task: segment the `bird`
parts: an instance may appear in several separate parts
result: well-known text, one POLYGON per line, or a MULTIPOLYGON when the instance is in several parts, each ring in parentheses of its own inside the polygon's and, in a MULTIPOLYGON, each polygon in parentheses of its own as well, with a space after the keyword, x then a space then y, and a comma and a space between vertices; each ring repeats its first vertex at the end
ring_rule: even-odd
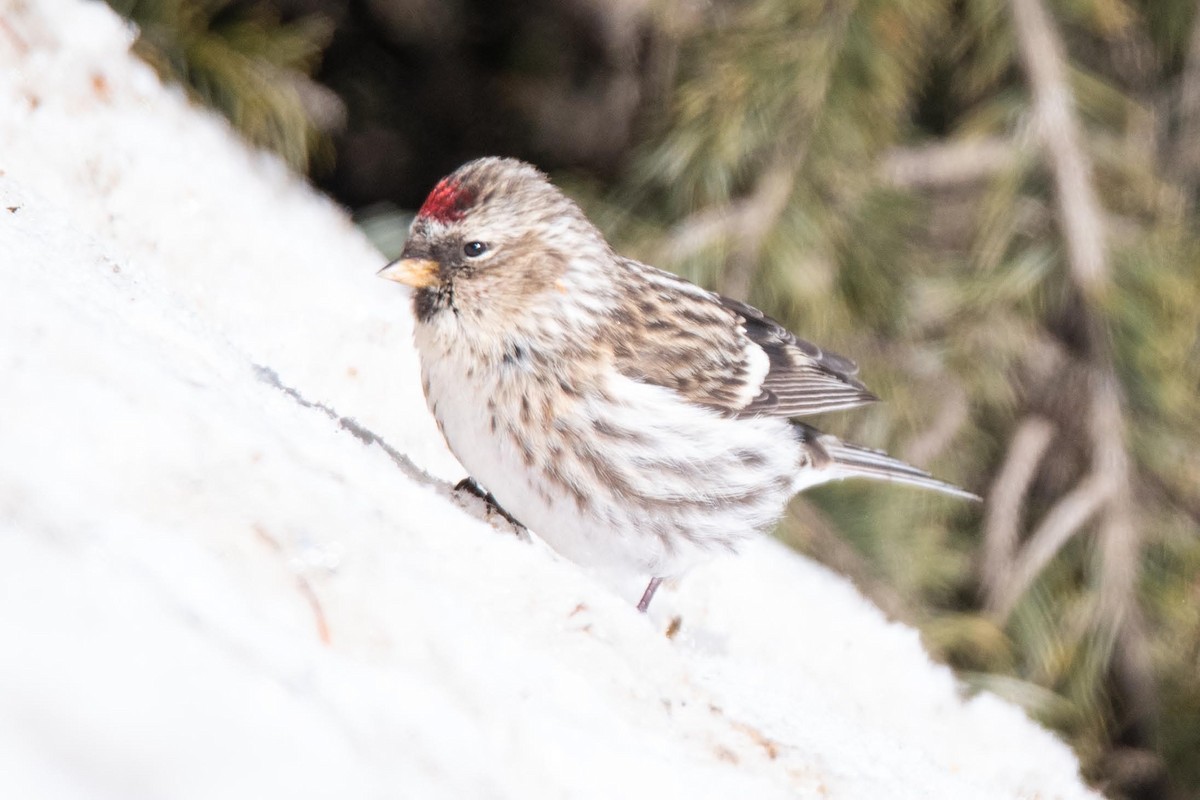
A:
POLYGON ((662 580, 683 575, 690 567, 774 527, 794 494, 817 484, 851 477, 891 481, 977 501, 979 497, 887 454, 824 434, 804 420, 810 416, 859 407, 878 400, 859 379, 855 362, 799 338, 759 309, 617 253, 579 207, 534 166, 512 158, 486 157, 468 162, 436 184, 414 217, 401 255, 378 273, 411 289, 413 332, 426 402, 451 452, 495 503, 565 557, 582 565, 649 579, 637 608, 644 613, 662 580))

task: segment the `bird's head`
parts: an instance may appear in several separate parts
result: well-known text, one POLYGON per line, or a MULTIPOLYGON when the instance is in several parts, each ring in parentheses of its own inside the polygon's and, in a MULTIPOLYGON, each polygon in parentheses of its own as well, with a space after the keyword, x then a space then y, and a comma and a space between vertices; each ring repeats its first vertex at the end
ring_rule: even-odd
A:
POLYGON ((568 291, 573 262, 583 259, 598 264, 610 250, 600 233, 589 223, 578 207, 532 166, 514 159, 482 158, 468 163, 440 181, 431 191, 414 220, 401 257, 380 271, 380 276, 405 284, 414 290, 414 309, 419 323, 431 323, 449 313, 460 324, 512 325, 544 309, 547 301, 568 291))

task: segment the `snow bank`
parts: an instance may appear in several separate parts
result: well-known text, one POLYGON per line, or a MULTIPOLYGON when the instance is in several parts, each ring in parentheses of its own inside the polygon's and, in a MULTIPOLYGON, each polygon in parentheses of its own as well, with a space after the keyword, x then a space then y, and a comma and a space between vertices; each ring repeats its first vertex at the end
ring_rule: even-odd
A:
POLYGON ((130 35, 103 4, 68 0, 0 0, 0 630, 0 793, 13 798, 406 797, 1090 798, 1067 747, 995 698, 961 699, 949 671, 929 663, 913 631, 888 622, 841 579, 767 541, 698 571, 659 597, 660 616, 642 617, 622 598, 544 548, 464 514, 442 485, 331 419, 315 402, 353 419, 436 477, 459 478, 420 398, 406 304, 401 291, 372 277, 381 261, 340 211, 266 157, 248 152, 217 119, 193 108, 127 53, 130 35), (684 619, 678 638, 663 636, 667 608, 684 619))

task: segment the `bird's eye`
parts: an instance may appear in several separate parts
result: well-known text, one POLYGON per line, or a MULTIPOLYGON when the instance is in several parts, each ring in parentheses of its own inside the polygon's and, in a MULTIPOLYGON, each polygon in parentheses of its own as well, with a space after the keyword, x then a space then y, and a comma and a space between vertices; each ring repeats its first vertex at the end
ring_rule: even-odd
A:
POLYGON ((463 248, 464 254, 468 257, 478 257, 488 250, 487 244, 477 241, 466 242, 463 248))

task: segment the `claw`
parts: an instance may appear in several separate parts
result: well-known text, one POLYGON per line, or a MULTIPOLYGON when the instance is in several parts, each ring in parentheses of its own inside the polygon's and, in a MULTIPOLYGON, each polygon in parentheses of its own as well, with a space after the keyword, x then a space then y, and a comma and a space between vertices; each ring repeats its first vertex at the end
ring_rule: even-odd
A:
POLYGON ((491 493, 486 490, 473 478, 469 476, 459 482, 455 487, 455 491, 465 491, 483 500, 490 512, 497 513, 514 526, 521 530, 527 530, 525 526, 502 507, 491 493))

